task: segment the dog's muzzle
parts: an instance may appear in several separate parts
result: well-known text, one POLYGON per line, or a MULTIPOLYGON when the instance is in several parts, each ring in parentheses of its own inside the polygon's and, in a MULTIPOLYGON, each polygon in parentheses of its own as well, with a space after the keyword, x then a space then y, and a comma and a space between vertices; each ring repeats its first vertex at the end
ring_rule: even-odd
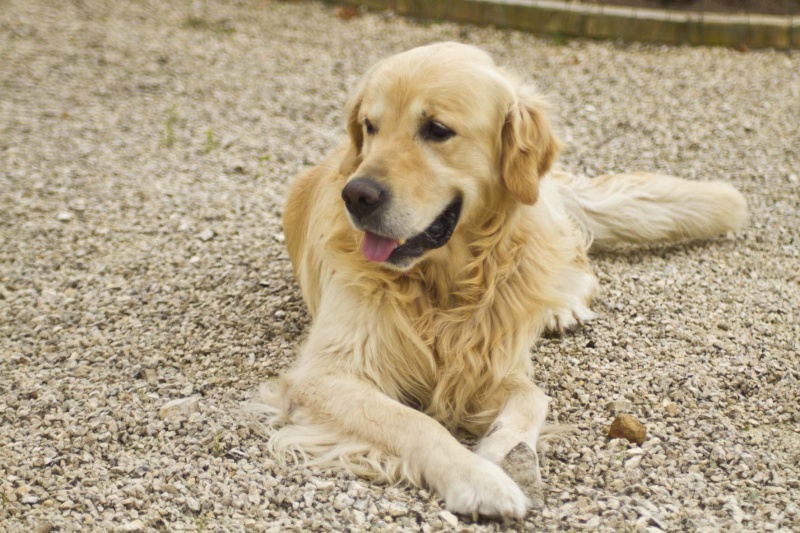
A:
POLYGON ((362 246, 362 253, 368 259, 375 262, 386 262, 398 267, 406 266, 429 250, 444 246, 450 239, 459 220, 463 200, 459 196, 449 204, 423 232, 408 238, 387 235, 381 222, 380 207, 386 204, 390 195, 388 190, 368 178, 357 178, 348 183, 342 191, 342 197, 355 225, 365 231, 362 246))

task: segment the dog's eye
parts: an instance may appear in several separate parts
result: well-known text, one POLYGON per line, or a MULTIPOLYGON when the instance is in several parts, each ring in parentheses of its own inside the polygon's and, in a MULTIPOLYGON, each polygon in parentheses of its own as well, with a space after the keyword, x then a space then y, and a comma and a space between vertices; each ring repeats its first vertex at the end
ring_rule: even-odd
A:
POLYGON ((364 120, 364 124, 366 131, 368 135, 373 135, 376 133, 376 129, 369 120, 369 119, 365 118, 364 120))
POLYGON ((437 121, 428 121, 421 128, 420 133, 423 139, 436 142, 444 142, 457 134, 455 132, 443 124, 437 121))

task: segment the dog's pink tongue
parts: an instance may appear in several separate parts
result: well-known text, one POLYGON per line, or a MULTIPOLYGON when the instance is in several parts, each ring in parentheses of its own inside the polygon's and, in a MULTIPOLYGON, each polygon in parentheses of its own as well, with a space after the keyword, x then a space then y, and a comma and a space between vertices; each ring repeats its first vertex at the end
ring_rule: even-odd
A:
POLYGON ((382 262, 387 260, 399 243, 398 239, 392 239, 379 236, 365 231, 362 247, 362 251, 365 257, 369 260, 377 262, 382 262))

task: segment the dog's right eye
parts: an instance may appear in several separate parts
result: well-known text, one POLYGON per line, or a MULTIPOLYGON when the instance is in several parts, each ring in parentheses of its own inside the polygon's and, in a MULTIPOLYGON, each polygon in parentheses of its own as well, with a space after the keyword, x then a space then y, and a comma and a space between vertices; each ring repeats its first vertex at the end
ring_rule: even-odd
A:
POLYGON ((364 120, 364 124, 366 131, 368 135, 373 135, 377 132, 375 128, 369 120, 369 119, 365 118, 364 120))
POLYGON ((420 130, 420 134, 425 140, 437 142, 444 142, 457 134, 454 131, 440 122, 432 120, 423 124, 420 130))

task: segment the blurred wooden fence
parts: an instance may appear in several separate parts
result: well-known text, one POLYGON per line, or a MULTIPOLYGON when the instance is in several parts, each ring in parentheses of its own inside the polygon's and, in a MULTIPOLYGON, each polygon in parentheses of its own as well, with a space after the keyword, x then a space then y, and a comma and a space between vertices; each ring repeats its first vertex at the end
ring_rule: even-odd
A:
MULTIPOLYGON (((800 2, 796 0, 782 0, 783 14, 766 14, 751 12, 710 12, 703 9, 704 1, 695 8, 672 9, 617 5, 607 2, 600 3, 568 2, 557 0, 391 0, 331 1, 327 3, 355 7, 364 7, 375 10, 391 10, 400 15, 427 20, 446 20, 461 23, 509 28, 560 38, 577 37, 660 43, 722 46, 738 48, 772 48, 791 51, 800 45, 800 2)), ((686 3, 685 0, 661 0, 662 5, 686 3)))

